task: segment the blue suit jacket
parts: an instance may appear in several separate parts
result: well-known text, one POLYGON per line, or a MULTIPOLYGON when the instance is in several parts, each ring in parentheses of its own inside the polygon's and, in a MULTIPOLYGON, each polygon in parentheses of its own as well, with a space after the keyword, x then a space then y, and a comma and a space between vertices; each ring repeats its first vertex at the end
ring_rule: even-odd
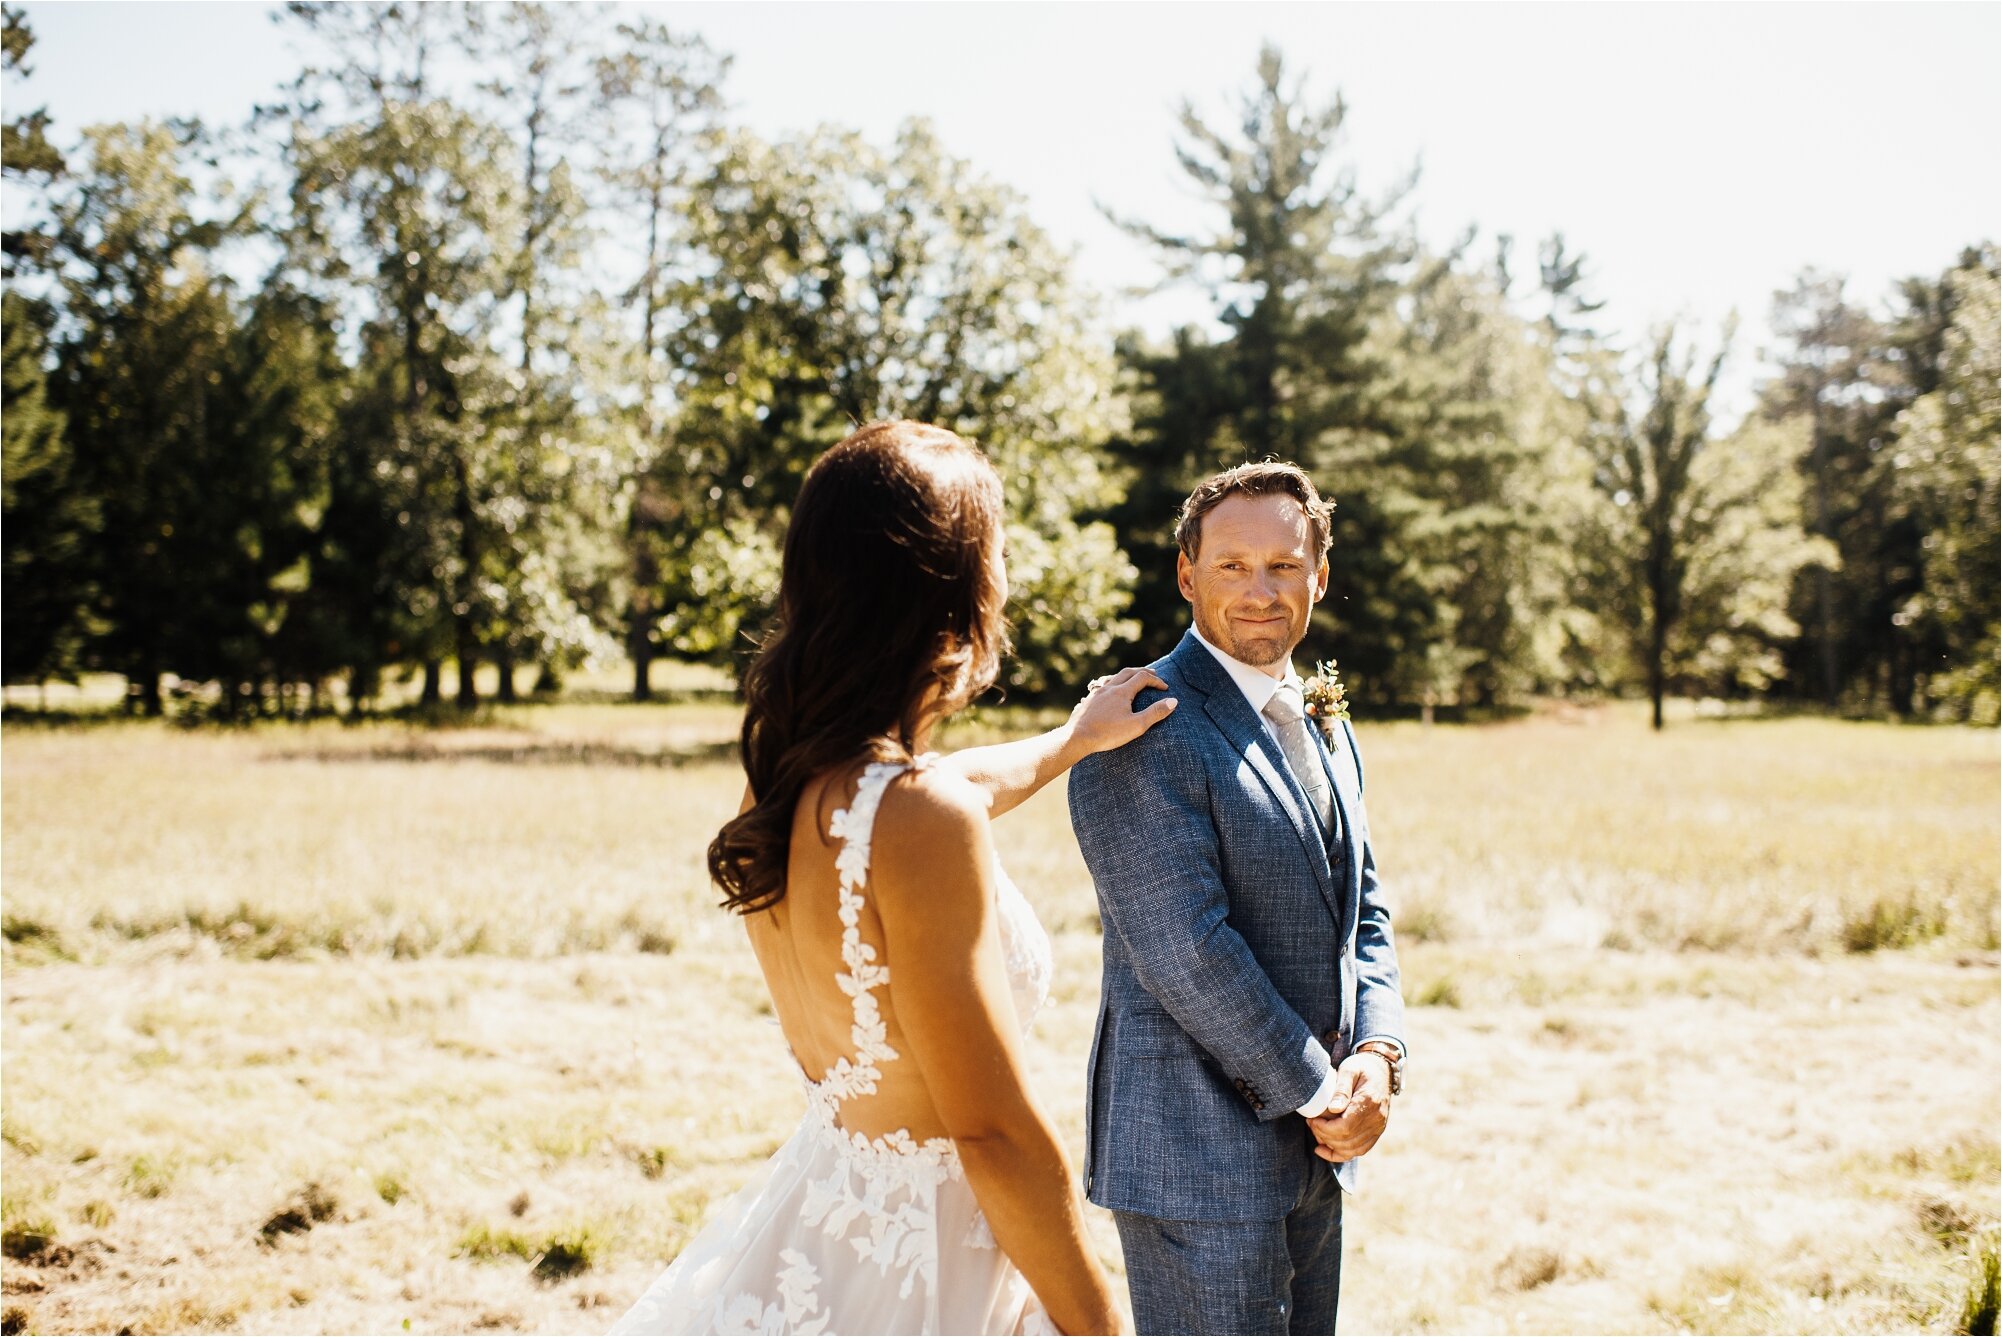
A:
MULTIPOLYGON (((1101 1007, 1088 1070, 1086 1191, 1102 1207, 1174 1220, 1256 1220, 1283 1217, 1300 1198, 1313 1174, 1333 1171, 1311 1153, 1311 1134, 1296 1112, 1358 1037, 1403 1037, 1403 1010, 1388 908, 1376 874, 1362 802, 1362 767, 1345 722, 1346 747, 1324 759, 1336 797, 1336 831, 1326 839, 1276 742, 1221 665, 1190 633, 1153 667, 1180 702, 1175 713, 1135 741, 1077 764, 1068 785, 1072 824, 1097 891, 1105 931, 1101 1007)), ((1163 695, 1149 691, 1136 709, 1163 695)))

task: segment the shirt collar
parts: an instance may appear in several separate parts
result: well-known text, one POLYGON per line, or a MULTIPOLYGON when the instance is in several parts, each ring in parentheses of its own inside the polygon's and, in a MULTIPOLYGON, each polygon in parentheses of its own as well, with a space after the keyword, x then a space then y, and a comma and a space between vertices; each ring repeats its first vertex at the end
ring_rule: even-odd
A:
POLYGON ((1276 678, 1256 667, 1246 664, 1223 651, 1208 641, 1192 623, 1191 632, 1202 646, 1215 658, 1244 696, 1254 712, 1262 717, 1273 695, 1284 682, 1298 684, 1300 680, 1289 659, 1284 677, 1276 678))

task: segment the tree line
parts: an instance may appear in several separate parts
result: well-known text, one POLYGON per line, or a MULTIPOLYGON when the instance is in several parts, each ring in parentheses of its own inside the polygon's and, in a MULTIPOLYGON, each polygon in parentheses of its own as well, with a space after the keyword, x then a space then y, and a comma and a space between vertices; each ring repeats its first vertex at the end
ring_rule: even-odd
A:
MULTIPOLYGON (((6 238, 3 673, 13 683, 106 669, 126 675, 133 709, 160 714, 175 680, 223 716, 371 709, 400 675, 419 677, 422 702, 476 705, 475 665, 495 664, 503 700, 526 670, 540 691, 597 654, 623 649, 640 699, 659 656, 738 663, 769 612, 787 507, 810 461, 857 423, 891 415, 938 422, 982 442, 1007 479, 1016 698, 1063 697, 1104 666, 1162 653, 1186 618, 1171 575, 1173 510, 1196 478, 1247 458, 1297 459, 1336 500, 1334 578, 1309 645, 1336 654, 1356 696, 1392 707, 1488 706, 1543 693, 1651 693, 1788 696, 1844 711, 1994 721, 1997 714, 1997 248, 1987 242, 1870 305, 1812 271, 1775 296, 1778 373, 1744 423, 1720 430, 1710 411, 1733 332, 1666 327, 1629 349, 1600 329, 1585 260, 1561 235, 1526 246, 1470 228, 1443 249, 1418 238, 1415 173, 1371 194, 1345 139, 1346 103, 1314 97, 1268 48, 1226 126, 1185 105, 1166 150, 1209 204, 1206 230, 1186 235, 1118 219, 1159 254, 1163 281, 1198 285, 1215 318, 1158 341, 1108 333, 1101 303, 1017 197, 911 121, 887 144, 835 129, 769 140, 730 120, 727 57, 650 17, 571 7, 297 3, 279 11, 316 57, 239 127, 157 121, 89 127, 60 147, 40 112, 5 124, 5 179, 39 203, 6 238)), ((5 9, 9 77, 26 76, 33 34, 5 9)))

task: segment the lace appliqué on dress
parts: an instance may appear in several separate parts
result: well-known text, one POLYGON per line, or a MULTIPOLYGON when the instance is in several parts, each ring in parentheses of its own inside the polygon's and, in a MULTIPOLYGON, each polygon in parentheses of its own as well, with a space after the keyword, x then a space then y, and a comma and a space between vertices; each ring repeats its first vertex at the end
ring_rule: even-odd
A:
POLYGON ((821 1311, 816 1294, 820 1279, 810 1261, 796 1250, 783 1250, 779 1258, 784 1265, 777 1278, 778 1302, 764 1303, 754 1295, 740 1292, 726 1300, 719 1296, 705 1329, 720 1334, 799 1334, 803 1337, 815 1337, 825 1331, 831 1316, 821 1311))

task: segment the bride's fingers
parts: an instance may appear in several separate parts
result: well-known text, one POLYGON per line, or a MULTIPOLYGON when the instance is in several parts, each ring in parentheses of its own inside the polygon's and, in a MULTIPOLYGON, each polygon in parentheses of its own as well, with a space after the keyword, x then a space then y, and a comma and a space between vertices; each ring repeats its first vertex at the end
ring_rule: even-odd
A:
POLYGON ((1167 689, 1167 683, 1148 668, 1123 669, 1109 685, 1122 692, 1128 702, 1140 692, 1152 688, 1167 689))

